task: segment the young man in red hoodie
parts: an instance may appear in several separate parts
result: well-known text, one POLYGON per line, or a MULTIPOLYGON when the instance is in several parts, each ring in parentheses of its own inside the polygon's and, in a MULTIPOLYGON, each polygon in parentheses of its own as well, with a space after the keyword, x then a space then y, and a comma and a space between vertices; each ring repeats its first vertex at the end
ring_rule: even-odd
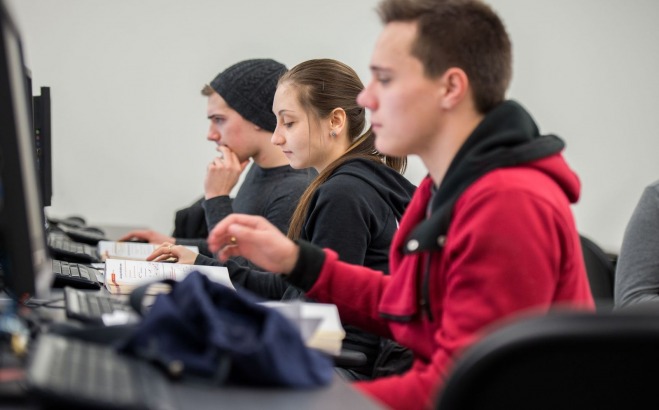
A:
POLYGON ((579 198, 580 182, 561 156, 565 143, 554 135, 541 135, 531 116, 516 102, 504 99, 511 76, 511 45, 502 21, 488 6, 477 0, 383 0, 378 9, 385 26, 376 43, 371 62, 372 80, 358 98, 359 103, 370 110, 377 150, 392 156, 419 155, 428 171, 404 214, 390 251, 390 276, 339 261, 332 249, 321 249, 302 241, 292 242, 261 218, 236 214, 220 222, 209 236, 209 245, 222 259, 239 254, 272 272, 280 272, 315 300, 337 304, 343 321, 396 340, 414 352, 415 362, 407 373, 355 384, 363 391, 393 408, 408 409, 430 407, 457 354, 477 340, 487 326, 525 311, 546 311, 557 304, 592 309, 593 305, 578 236, 570 205, 579 198))

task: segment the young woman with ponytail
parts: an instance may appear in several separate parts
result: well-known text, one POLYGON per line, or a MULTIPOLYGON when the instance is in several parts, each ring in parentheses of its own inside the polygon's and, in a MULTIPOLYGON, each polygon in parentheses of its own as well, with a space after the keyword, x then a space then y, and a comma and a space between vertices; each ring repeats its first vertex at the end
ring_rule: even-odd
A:
MULTIPOLYGON (((327 59, 305 61, 291 69, 280 78, 274 100, 273 111, 277 117, 277 124, 271 142, 280 147, 289 160, 292 167, 298 169, 313 167, 319 173, 301 197, 289 226, 288 237, 294 240, 301 239, 337 252, 341 260, 388 273, 388 252, 399 221, 416 187, 402 176, 407 158, 388 157, 378 152, 374 145, 375 136, 367 126, 364 109, 355 101, 364 87, 355 71, 339 61, 327 59)), ((302 292, 288 283, 283 276, 254 270, 229 260, 226 264, 233 283, 237 288, 243 287, 268 299, 289 300, 303 297, 302 292)), ((338 370, 345 378, 362 380, 371 378, 378 373, 381 338, 346 325, 347 334, 343 344, 344 349, 363 352, 367 358, 367 364, 356 368, 338 370)), ((219 261, 200 255, 191 255, 182 246, 163 249, 162 257, 177 256, 180 263, 210 264, 219 265, 219 261)))

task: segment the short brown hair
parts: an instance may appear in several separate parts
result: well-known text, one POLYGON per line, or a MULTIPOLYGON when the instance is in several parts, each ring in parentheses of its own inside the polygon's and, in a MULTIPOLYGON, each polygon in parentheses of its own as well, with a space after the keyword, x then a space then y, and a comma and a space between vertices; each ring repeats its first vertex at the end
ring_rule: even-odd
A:
POLYGON ((217 92, 208 84, 205 84, 202 89, 201 92, 202 96, 204 96, 208 97, 217 92))
POLYGON ((420 60, 424 67, 425 74, 432 78, 438 77, 451 67, 458 67, 465 71, 470 81, 475 106, 482 114, 487 112, 503 101, 512 75, 512 58, 511 43, 502 21, 489 6, 478 0, 382 0, 377 10, 383 24, 394 22, 417 22, 417 37, 412 46, 411 54, 420 60))

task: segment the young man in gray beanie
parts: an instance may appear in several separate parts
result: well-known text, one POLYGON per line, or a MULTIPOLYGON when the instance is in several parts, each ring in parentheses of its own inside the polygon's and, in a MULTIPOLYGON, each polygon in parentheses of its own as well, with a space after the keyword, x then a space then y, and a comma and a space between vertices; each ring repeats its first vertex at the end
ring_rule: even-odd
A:
MULTIPOLYGON (((271 137, 276 125, 276 118, 271 109, 278 79, 287 70, 284 65, 271 59, 252 59, 236 63, 220 73, 202 89, 202 94, 208 98, 207 114, 210 124, 207 139, 216 143, 219 154, 208 167, 204 185, 205 199, 192 206, 203 206, 208 230, 232 212, 263 216, 285 233, 299 198, 315 175, 314 171, 305 169, 297 170, 290 167, 288 160, 279 148, 271 143, 271 137), (250 162, 250 157, 253 161, 234 199, 228 196, 237 183, 241 174, 250 162)), ((199 246, 202 253, 206 253, 205 238, 192 239, 171 237, 151 230, 138 230, 127 233, 122 239, 136 238, 157 244, 167 243, 199 246)))

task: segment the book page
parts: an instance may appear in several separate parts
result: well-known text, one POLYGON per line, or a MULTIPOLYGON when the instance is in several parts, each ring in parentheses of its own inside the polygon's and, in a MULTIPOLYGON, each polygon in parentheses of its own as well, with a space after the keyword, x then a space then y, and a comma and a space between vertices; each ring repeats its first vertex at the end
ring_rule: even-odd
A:
MULTIPOLYGON (((116 258, 120 259, 145 261, 146 259, 159 245, 149 244, 150 243, 130 242, 106 241, 99 241, 97 246, 99 254, 102 260, 110 258, 116 258)), ((196 253, 200 253, 197 246, 184 246, 196 253)))
POLYGON ((234 289, 232 284, 226 267, 179 264, 173 263, 153 262, 115 259, 107 259, 105 263, 105 285, 111 293, 120 294, 130 293, 134 288, 143 284, 164 279, 171 279, 179 281, 186 277, 190 272, 197 271, 204 274, 212 280, 234 289))

